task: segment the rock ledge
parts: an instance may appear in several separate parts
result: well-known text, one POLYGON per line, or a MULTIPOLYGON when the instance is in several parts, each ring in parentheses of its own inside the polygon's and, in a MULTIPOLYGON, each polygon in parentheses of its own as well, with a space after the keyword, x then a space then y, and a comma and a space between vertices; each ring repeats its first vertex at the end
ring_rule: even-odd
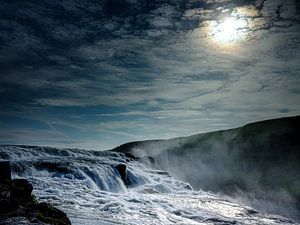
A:
POLYGON ((40 225, 45 225, 49 224, 56 225, 71 225, 70 221, 65 213, 47 203, 39 203, 36 199, 34 195, 32 195, 33 187, 27 180, 23 179, 11 179, 11 172, 10 163, 7 161, 0 161, 0 225, 13 225, 22 224, 27 225, 31 224, 40 225))

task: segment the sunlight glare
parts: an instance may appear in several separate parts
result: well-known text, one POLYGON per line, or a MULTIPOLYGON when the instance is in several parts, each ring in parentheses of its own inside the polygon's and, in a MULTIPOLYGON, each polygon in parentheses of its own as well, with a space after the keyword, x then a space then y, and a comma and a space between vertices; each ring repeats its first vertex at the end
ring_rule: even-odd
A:
POLYGON ((220 44, 225 44, 235 42, 241 39, 245 34, 245 30, 247 26, 247 22, 245 19, 239 18, 230 17, 220 22, 212 22, 211 27, 211 31, 212 37, 214 41, 220 44))

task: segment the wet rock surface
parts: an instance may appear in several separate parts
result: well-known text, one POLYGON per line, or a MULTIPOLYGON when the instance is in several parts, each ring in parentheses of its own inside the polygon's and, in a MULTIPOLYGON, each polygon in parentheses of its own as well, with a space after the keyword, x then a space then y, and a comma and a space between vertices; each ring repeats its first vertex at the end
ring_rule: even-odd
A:
POLYGON ((10 165, 8 161, 0 161, 0 167, 1 171, 0 180, 0 225, 27 224, 38 224, 42 225, 46 224, 61 225, 71 225, 70 221, 65 213, 47 203, 38 203, 34 195, 32 195, 33 187, 27 180, 23 179, 11 179, 11 172, 10 165))
POLYGON ((116 165, 115 168, 118 172, 119 173, 122 180, 127 187, 129 184, 128 178, 127 175, 127 168, 125 164, 118 164, 120 165, 116 165))

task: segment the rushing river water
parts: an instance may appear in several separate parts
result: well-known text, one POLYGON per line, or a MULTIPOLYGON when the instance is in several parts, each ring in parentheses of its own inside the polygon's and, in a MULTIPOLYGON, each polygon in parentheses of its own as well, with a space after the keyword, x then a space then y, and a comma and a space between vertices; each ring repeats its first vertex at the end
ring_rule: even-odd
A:
POLYGON ((247 207, 232 203, 212 193, 200 191, 193 191, 189 184, 174 179, 166 172, 159 170, 153 165, 145 164, 134 160, 121 153, 92 151, 73 149, 61 149, 45 147, 1 145, 0 150, 0 159, 11 161, 14 177, 25 177, 34 185, 34 193, 40 201, 49 202, 66 212, 74 225, 88 224, 103 225, 120 224, 132 225, 187 224, 215 224, 219 225, 240 224, 297 224, 292 220, 279 216, 261 213, 247 207), (116 168, 119 165, 127 165, 127 186, 123 181, 120 174, 116 168))

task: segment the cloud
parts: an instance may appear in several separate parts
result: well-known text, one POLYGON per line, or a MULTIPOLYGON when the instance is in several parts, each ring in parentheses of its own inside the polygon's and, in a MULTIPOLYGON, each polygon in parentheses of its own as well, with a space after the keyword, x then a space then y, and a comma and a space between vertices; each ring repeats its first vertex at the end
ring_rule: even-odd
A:
MULTIPOLYGON (((102 1, 43 1, 25 4, 6 1, 1 5, 0 63, 1 67, 0 86, 2 114, 31 119, 38 115, 37 120, 41 121, 53 128, 42 134, 47 138, 57 140, 51 132, 59 131, 65 135, 74 136, 73 140, 86 133, 91 137, 82 136, 82 143, 96 139, 105 146, 136 139, 163 138, 172 137, 236 126, 255 120, 299 114, 299 82, 300 34, 299 3, 295 1, 272 0, 260 1, 141 1, 102 1), (217 22, 230 15, 235 16, 241 15, 247 20, 246 38, 230 48, 224 48, 213 41, 209 30, 210 22, 217 22), (17 110, 15 104, 26 106, 17 110), (120 137, 113 140, 112 136, 120 137)), ((5 129, 11 125, 7 121, 5 129)))

